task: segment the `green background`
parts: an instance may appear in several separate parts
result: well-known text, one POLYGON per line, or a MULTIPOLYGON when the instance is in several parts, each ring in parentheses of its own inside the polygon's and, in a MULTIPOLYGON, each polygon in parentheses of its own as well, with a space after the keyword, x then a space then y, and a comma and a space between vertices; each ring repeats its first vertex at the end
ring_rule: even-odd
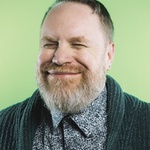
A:
MULTIPOLYGON (((35 75, 36 61, 39 49, 39 35, 40 25, 42 18, 47 8, 54 2, 50 0, 0 0, 0 110, 10 105, 14 104, 23 100, 30 96, 34 91, 37 87, 36 84, 35 75)), ((116 79, 122 87, 124 91, 132 94, 138 97, 144 101, 150 101, 150 66, 149 68, 150 62, 150 0, 124 0, 102 0, 102 3, 106 6, 110 13, 112 17, 115 27, 115 48, 116 54, 114 62, 112 69, 108 73, 116 79)))

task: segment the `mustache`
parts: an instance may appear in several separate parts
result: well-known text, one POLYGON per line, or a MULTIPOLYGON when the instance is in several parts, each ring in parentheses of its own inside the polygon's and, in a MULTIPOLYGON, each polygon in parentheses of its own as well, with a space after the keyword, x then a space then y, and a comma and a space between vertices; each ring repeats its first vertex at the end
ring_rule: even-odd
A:
POLYGON ((50 70, 61 72, 83 72, 87 69, 85 67, 80 65, 66 64, 62 65, 58 65, 54 63, 48 63, 44 64, 41 68, 41 71, 44 72, 48 72, 50 70))

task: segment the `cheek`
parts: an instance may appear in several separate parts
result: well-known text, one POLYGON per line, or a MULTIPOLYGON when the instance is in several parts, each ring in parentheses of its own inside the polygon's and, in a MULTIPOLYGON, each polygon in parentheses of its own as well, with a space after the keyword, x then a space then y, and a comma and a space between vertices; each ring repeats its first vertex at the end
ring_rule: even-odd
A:
POLYGON ((97 72, 97 69, 98 71, 101 67, 102 65, 101 61, 102 62, 101 58, 98 54, 94 54, 87 52, 89 53, 81 53, 80 55, 78 54, 76 58, 76 59, 79 63, 85 67, 90 71, 93 72, 97 72))
POLYGON ((44 50, 40 52, 38 58, 38 66, 40 66, 48 62, 51 62, 54 55, 54 53, 50 51, 44 51, 44 50))

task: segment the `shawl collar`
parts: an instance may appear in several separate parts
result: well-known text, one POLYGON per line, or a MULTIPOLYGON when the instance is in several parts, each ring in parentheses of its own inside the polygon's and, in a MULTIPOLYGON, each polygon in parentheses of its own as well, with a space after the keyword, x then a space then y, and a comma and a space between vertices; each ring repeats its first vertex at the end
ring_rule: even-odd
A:
POLYGON ((121 88, 115 80, 114 80, 109 76, 107 76, 107 80, 106 85, 108 95, 107 96, 107 112, 108 116, 107 121, 107 141, 106 146, 107 144, 107 150, 111 150, 113 146, 114 147, 115 147, 116 139, 119 133, 120 127, 122 123, 124 115, 125 108, 124 95, 121 88))
POLYGON ((22 106, 18 112, 20 112, 20 114, 22 114, 23 115, 19 118, 17 119, 20 119, 20 124, 18 125, 19 127, 18 132, 19 136, 18 143, 18 150, 32 150, 33 141, 35 134, 37 128, 40 123, 40 121, 41 111, 43 106, 43 102, 41 98, 38 90, 36 91, 35 91, 31 98, 30 98, 26 101, 25 102, 27 103, 23 103, 22 106), (24 112, 21 112, 22 110, 24 112), (27 142, 24 142, 25 141, 27 142))

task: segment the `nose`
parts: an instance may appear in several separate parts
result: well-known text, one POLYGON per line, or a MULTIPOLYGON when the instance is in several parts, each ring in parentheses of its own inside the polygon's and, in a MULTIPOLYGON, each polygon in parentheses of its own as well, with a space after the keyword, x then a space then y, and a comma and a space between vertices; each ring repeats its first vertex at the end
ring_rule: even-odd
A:
POLYGON ((73 58, 73 54, 70 48, 66 47, 61 47, 59 46, 56 51, 55 50, 54 56, 52 60, 52 62, 58 65, 63 65, 67 63, 72 63, 74 59, 73 58))

